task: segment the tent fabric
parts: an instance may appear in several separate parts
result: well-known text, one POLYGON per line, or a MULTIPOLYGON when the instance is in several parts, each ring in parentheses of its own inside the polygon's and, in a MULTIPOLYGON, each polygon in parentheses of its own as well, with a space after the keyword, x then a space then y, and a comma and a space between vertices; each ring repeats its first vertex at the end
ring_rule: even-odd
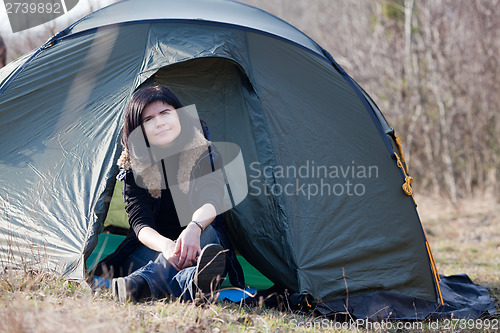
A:
POLYGON ((106 8, 95 12, 79 21, 71 30, 73 34, 110 25, 123 24, 134 22, 153 21, 160 21, 164 20, 180 22, 186 21, 190 23, 225 25, 232 27, 236 26, 240 29, 253 30, 282 38, 314 51, 320 54, 321 50, 319 46, 302 32, 286 22, 268 13, 257 8, 234 1, 220 0, 191 0, 187 3, 176 1, 165 2, 161 0, 148 0, 147 5, 139 1, 121 1, 106 8), (109 15, 110 10, 113 15, 109 15))
POLYGON ((97 240, 107 208, 106 198, 114 183, 115 165, 119 148, 118 141, 122 111, 132 88, 122 82, 129 82, 138 57, 142 55, 141 50, 132 51, 127 46, 126 40, 145 34, 139 29, 133 29, 125 35, 119 35, 116 29, 86 35, 43 51, 30 61, 1 94, 0 119, 0 130, 2 175, 0 180, 1 196, 8 212, 2 216, 0 240, 3 254, 13 252, 17 263, 36 265, 64 273, 70 278, 84 279, 84 257, 89 254, 97 240))
MULTIPOLYGON (((242 148, 247 169, 267 189, 285 187, 289 177, 277 177, 272 171, 257 175, 250 165, 272 170, 282 166, 302 166, 314 161, 316 165, 329 166, 375 165, 380 170, 376 177, 361 180, 370 192, 363 197, 317 196, 311 201, 301 195, 251 195, 231 213, 233 220, 231 233, 242 254, 272 280, 300 293, 310 293, 320 299, 334 298, 344 293, 343 266, 355 292, 373 288, 405 290, 419 297, 435 300, 436 295, 420 224, 411 199, 401 193, 399 171, 363 101, 326 58, 280 38, 234 27, 171 22, 138 21, 134 24, 115 25, 66 35, 42 50, 2 89, 2 133, 3 161, 7 168, 2 184, 13 208, 11 225, 16 230, 38 235, 32 243, 57 257, 53 264, 63 265, 62 271, 70 277, 83 278, 83 261, 96 243, 113 186, 121 116, 127 100, 134 89, 162 68, 202 58, 218 58, 238 64, 227 82, 238 95, 210 89, 197 100, 183 100, 185 104, 196 103, 201 115, 212 128, 214 142, 224 140, 238 144, 242 148), (336 240, 316 238, 325 227, 330 229, 336 240), (31 134, 27 141, 18 141, 18 132, 31 134), (368 223, 373 216, 385 223, 382 228, 375 223, 368 223), (217 116, 203 109, 206 104, 217 109, 217 116), (369 282, 364 276, 366 271, 374 272, 369 282), (336 150, 324 150, 339 141, 336 150), (307 125, 301 122, 307 109, 307 125), (401 225, 401 215, 409 222, 401 225), (322 276, 333 276, 332 280, 324 280, 322 276)), ((28 246, 19 246, 20 254, 27 258, 33 250, 28 246)), ((183 89, 203 81, 197 76, 183 89)), ((162 10, 171 12, 165 1, 162 10)))
POLYGON ((475 284, 472 281, 465 273, 451 276, 440 276, 440 287, 445 302, 429 315, 428 319, 449 318, 478 318, 498 315, 496 309, 488 290, 489 288, 475 284))
POLYGON ((497 315, 496 310, 489 294, 488 288, 474 284, 466 274, 449 276, 440 276, 440 285, 445 305, 436 306, 435 302, 430 302, 408 297, 408 296, 392 292, 377 292, 324 303, 318 306, 317 310, 324 315, 331 315, 337 313, 345 313, 347 308, 351 317, 364 319, 368 318, 375 321, 392 320, 433 320, 445 318, 464 319, 482 318, 497 315))
POLYGON ((246 170, 249 193, 246 199, 226 214, 228 234, 236 248, 248 262, 277 285, 299 295, 308 295, 321 304, 343 298, 347 294, 354 297, 377 291, 397 293, 436 304, 439 300, 425 237, 413 200, 401 190, 404 178, 396 162, 390 135, 391 129, 371 99, 335 62, 329 54, 297 29, 270 14, 236 2, 220 0, 152 1, 127 0, 97 11, 55 36, 44 46, 13 66, 0 70, 0 164, 0 198, 4 208, 0 223, 0 255, 3 261, 21 265, 37 265, 75 279, 83 279, 86 271, 85 262, 98 242, 115 184, 121 122, 126 104, 135 90, 144 85, 160 83, 169 85, 185 105, 195 104, 201 118, 208 123, 213 141, 236 143, 241 149, 246 170))

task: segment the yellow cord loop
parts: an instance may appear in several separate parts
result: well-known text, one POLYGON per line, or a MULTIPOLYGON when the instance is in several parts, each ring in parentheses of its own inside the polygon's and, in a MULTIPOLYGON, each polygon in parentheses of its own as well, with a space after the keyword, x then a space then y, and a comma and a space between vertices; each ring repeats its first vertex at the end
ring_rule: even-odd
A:
POLYGON ((310 303, 308 301, 307 296, 306 296, 305 300, 308 307, 311 308, 312 307, 310 303))
POLYGON ((401 143, 401 140, 394 134, 395 141, 398 147, 399 152, 401 156, 401 159, 399 156, 396 152, 394 153, 397 159, 397 166, 402 169, 403 173, 405 177, 405 181, 403 185, 402 186, 403 191, 408 195, 409 195, 413 196, 413 192, 411 187, 411 183, 413 183, 414 179, 410 176, 408 174, 408 169, 406 161, 404 157, 403 151, 401 143))
MULTIPOLYGON (((406 161, 404 157, 403 150, 401 142, 401 141, 394 133, 395 140, 398 147, 399 151, 401 155, 401 159, 406 165, 406 161)), ((408 171, 407 169, 406 171, 408 171)))
POLYGON ((413 182, 413 178, 410 176, 406 176, 405 178, 405 182, 402 186, 403 189, 405 193, 409 195, 413 195, 413 192, 410 184, 413 182))

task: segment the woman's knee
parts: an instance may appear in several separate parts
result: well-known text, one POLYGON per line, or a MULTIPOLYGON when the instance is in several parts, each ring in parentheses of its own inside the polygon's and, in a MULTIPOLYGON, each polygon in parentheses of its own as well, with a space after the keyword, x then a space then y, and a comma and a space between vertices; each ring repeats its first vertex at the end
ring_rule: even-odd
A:
POLYGON ((208 244, 214 243, 220 245, 220 241, 215 230, 212 226, 208 225, 205 229, 201 234, 200 239, 200 247, 202 248, 208 244))

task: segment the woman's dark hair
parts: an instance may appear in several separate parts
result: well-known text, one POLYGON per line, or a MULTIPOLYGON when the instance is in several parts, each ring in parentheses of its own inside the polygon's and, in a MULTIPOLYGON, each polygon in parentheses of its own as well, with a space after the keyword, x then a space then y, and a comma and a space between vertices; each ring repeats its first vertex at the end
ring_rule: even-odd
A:
MULTIPOLYGON (((183 107, 182 104, 173 92, 164 86, 158 85, 154 85, 143 88, 135 92, 127 106, 124 117, 124 122, 121 139, 122 147, 130 148, 128 139, 130 135, 136 128, 141 127, 142 129, 142 114, 145 108, 150 104, 159 101, 171 105, 177 110, 183 107)), ((186 112, 180 111, 178 115, 181 127, 180 142, 190 142, 194 135, 194 119, 186 112)))

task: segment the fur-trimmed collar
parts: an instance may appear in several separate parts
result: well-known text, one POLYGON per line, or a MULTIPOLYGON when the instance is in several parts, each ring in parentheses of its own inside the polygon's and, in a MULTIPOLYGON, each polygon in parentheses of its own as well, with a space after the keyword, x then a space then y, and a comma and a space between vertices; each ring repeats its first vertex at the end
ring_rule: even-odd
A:
MULTIPOLYGON (((211 141, 206 140, 202 133, 196 128, 193 140, 188 144, 184 148, 180 154, 177 178, 179 186, 182 192, 186 194, 189 189, 189 184, 191 173, 198 159, 209 146, 211 141)), ((133 170, 141 175, 145 185, 151 195, 155 198, 159 198, 161 195, 161 191, 162 177, 160 172, 158 163, 151 165, 147 165, 142 163, 135 158, 131 157, 127 149, 124 149, 117 163, 120 167, 126 170, 133 170)))

